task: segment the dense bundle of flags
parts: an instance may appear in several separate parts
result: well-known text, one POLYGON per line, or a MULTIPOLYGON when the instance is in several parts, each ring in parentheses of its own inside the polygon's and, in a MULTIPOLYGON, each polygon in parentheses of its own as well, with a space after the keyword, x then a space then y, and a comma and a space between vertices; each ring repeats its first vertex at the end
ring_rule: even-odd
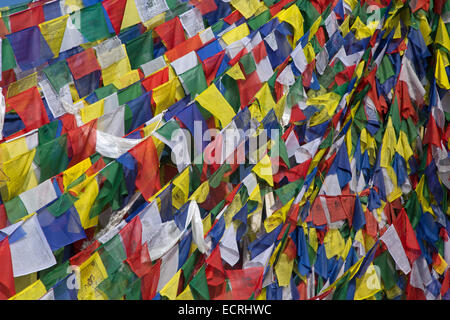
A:
POLYGON ((0 137, 0 299, 155 299, 260 299, 264 300, 371 299, 450 299, 450 224, 449 220, 450 154, 450 1, 440 0, 58 0, 25 1, 0 9, 1 62, 0 137))

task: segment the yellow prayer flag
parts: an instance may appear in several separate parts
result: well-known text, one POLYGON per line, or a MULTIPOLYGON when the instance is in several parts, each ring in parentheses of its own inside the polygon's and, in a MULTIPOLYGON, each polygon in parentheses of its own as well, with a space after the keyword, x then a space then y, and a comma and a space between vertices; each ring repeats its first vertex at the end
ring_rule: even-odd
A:
POLYGON ((209 193, 209 183, 208 181, 204 181, 192 194, 189 198, 188 200, 194 200, 198 203, 203 203, 206 199, 209 193))
POLYGON ((300 11, 297 5, 292 5, 286 9, 281 10, 278 14, 275 15, 272 19, 276 17, 277 17, 280 22, 285 22, 291 25, 294 30, 293 41, 293 45, 297 43, 297 42, 303 35, 304 34, 303 29, 303 24, 304 20, 300 11))
POLYGON ((118 90, 123 89, 139 81, 140 79, 139 73, 138 70, 132 70, 127 73, 123 75, 119 78, 114 81, 113 84, 118 90))
POLYGON ((194 298, 191 291, 189 284, 184 290, 181 294, 176 297, 176 300, 194 300, 194 298))
POLYGON ((122 23, 121 27, 121 31, 129 27, 137 24, 141 22, 140 16, 139 14, 134 0, 128 0, 124 11, 122 23))
POLYGON ((95 252, 84 262, 80 266, 80 288, 78 292, 78 300, 104 300, 104 296, 96 290, 97 285, 101 282, 108 277, 106 270, 98 252, 95 252))
POLYGON ((38 185, 38 181, 36 176, 32 167, 33 160, 37 149, 33 149, 1 164, 0 168, 6 176, 6 181, 0 184, 0 186, 5 185, 5 188, 0 188, 3 201, 8 201, 26 191, 38 185))
POLYGON ((418 10, 416 18, 417 19, 419 20, 419 28, 422 35, 424 39, 424 41, 426 45, 427 46, 432 43, 432 39, 430 35, 431 31, 432 31, 429 23, 424 12, 418 10))
POLYGON ((48 44, 54 55, 54 57, 58 57, 60 50, 66 27, 69 16, 68 14, 62 16, 39 24, 39 27, 43 36, 48 44))
POLYGON ((312 41, 311 40, 317 32, 319 28, 322 21, 322 17, 320 15, 315 21, 311 27, 310 28, 309 32, 308 41, 312 41))
POLYGON ((439 22, 435 38, 435 43, 437 43, 441 45, 445 48, 450 51, 450 39, 448 34, 447 29, 442 19, 442 17, 439 17, 439 22))
POLYGON ((380 161, 380 166, 386 168, 390 166, 390 163, 395 153, 395 149, 397 140, 391 117, 389 115, 388 123, 383 136, 382 143, 382 147, 380 155, 381 156, 380 161))
POLYGON ((83 0, 65 0, 64 6, 69 9, 69 13, 80 10, 83 8, 84 8, 83 0))
POLYGON ((245 37, 250 33, 249 29, 246 23, 242 23, 242 24, 234 28, 222 35, 222 40, 228 45, 245 37))
POLYGON ((264 224, 267 233, 269 233, 272 231, 282 223, 286 222, 287 214, 288 212, 291 207, 294 200, 294 198, 293 198, 289 201, 282 207, 276 211, 271 215, 267 218, 265 219, 264 224))
POLYGON ((90 158, 86 158, 63 172, 63 181, 64 191, 66 191, 68 186, 79 177, 89 169, 92 165, 90 158))
POLYGON ((444 259, 438 251, 437 255, 438 254, 440 262, 439 264, 433 264, 433 269, 438 273, 441 275, 445 274, 444 273, 447 269, 448 265, 446 261, 444 259))
POLYGON ((281 254, 277 263, 275 266, 275 271, 278 281, 279 286, 281 287, 285 287, 289 285, 291 277, 293 265, 294 263, 294 259, 289 259, 289 258, 285 253, 281 253, 281 254))
POLYGON ((44 285, 41 280, 38 280, 23 290, 8 299, 9 300, 39 300, 47 291, 44 285))
POLYGON ((260 178, 266 181, 269 185, 273 187, 273 181, 272 166, 271 161, 268 155, 267 154, 253 167, 252 171, 256 173, 260 178))
POLYGON ((104 99, 103 99, 86 106, 81 109, 80 108, 81 119, 83 123, 87 123, 102 116, 104 113, 104 99))
POLYGON ((400 131, 400 132, 396 147, 395 146, 395 151, 399 153, 404 159, 407 162, 410 157, 413 156, 413 152, 409 143, 408 140, 406 133, 404 131, 400 131))
POLYGON ((256 298, 256 300, 266 300, 266 287, 262 288, 262 289, 260 293, 256 298))
POLYGON ((211 213, 209 213, 202 221, 204 236, 208 233, 211 228, 211 213))
POLYGON ((233 7, 237 9, 245 18, 246 19, 248 19, 254 15, 257 10, 262 4, 259 0, 231 0, 230 3, 233 7))
POLYGON ((329 116, 333 116, 339 104, 341 97, 341 96, 333 92, 329 92, 329 93, 319 96, 310 98, 307 99, 306 104, 309 105, 321 105, 325 106, 329 116))
POLYGON ((442 88, 448 90, 450 90, 450 84, 449 80, 447 76, 447 73, 445 68, 450 64, 446 53, 439 49, 435 51, 437 51, 436 60, 435 79, 436 78, 437 85, 442 88))
POLYGON ((271 109, 275 109, 276 105, 269 87, 267 81, 257 93, 255 96, 259 103, 260 108, 262 113, 262 115, 264 118, 271 109))
POLYGON ((312 62, 315 58, 315 54, 314 49, 310 42, 303 48, 303 49, 306 60, 308 64, 312 62))
POLYGON ((348 33, 350 30, 350 15, 347 15, 347 16, 344 21, 341 25, 340 27, 339 27, 343 37, 345 37, 348 33))
POLYGON ((103 82, 104 86, 106 86, 113 83, 117 80, 124 76, 131 71, 131 66, 128 57, 126 57, 122 59, 101 70, 102 74, 103 82))
POLYGON ((98 174, 94 174, 83 181, 77 185, 71 188, 70 191, 74 192, 78 198, 74 205, 79 215, 81 224, 85 230, 86 229, 96 226, 98 223, 98 216, 91 218, 89 216, 91 208, 96 199, 99 192, 98 181, 97 183, 96 176, 98 174))
POLYGON ((153 90, 153 98, 156 104, 155 115, 157 115, 168 108, 181 98, 184 97, 184 92, 181 84, 178 78, 174 77, 167 82, 159 86, 153 90))
POLYGON ((153 30, 158 26, 164 23, 165 22, 165 18, 166 12, 162 12, 162 13, 157 15, 153 17, 147 21, 143 22, 143 24, 146 28, 148 30, 153 30))
POLYGON ((356 288, 354 298, 356 300, 360 300, 367 299, 373 296, 381 290, 381 285, 379 277, 372 263, 371 263, 363 277, 360 279, 356 278, 356 288))
POLYGON ((0 163, 3 163, 29 151, 25 136, 11 141, 4 141, 6 142, 0 144, 0 163))
POLYGON ((359 17, 357 17, 351 28, 351 30, 355 31, 355 37, 359 40, 372 36, 372 30, 368 27, 361 21, 359 17))
POLYGON ((183 172, 178 175, 173 181, 174 186, 172 190, 172 203, 177 209, 181 208, 182 205, 187 202, 189 193, 189 183, 190 179, 189 174, 189 167, 187 167, 183 172))
POLYGON ((222 128, 229 124, 232 120, 236 113, 228 102, 223 96, 217 88, 214 83, 205 90, 199 95, 195 99, 201 106, 212 114, 216 118, 220 121, 222 128))
POLYGON ((245 77, 240 67, 239 63, 235 63, 226 73, 226 74, 235 80, 245 80, 245 77))
POLYGON ((179 269, 176 274, 172 277, 160 291, 160 295, 166 297, 170 300, 175 300, 177 296, 179 280, 181 275, 181 270, 183 269, 179 269))
POLYGON ((327 258, 330 259, 335 256, 340 256, 344 250, 345 248, 345 242, 341 234, 338 229, 329 229, 325 235, 324 240, 325 249, 327 258))
POLYGON ((7 91, 7 97, 9 98, 17 95, 22 92, 27 90, 33 87, 37 87, 38 85, 37 76, 37 72, 35 72, 25 77, 10 84, 7 91))
POLYGON ((434 218, 435 216, 435 214, 426 198, 424 197, 423 192, 425 185, 425 175, 422 175, 422 176, 417 185, 415 191, 417 195, 418 200, 422 207, 422 209, 424 212, 428 212, 433 215, 434 218))

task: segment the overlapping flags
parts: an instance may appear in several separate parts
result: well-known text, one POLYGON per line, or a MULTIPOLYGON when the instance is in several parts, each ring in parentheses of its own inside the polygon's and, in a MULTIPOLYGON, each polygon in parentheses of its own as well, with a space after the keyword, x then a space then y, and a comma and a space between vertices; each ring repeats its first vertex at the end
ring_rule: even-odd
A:
POLYGON ((24 0, 0 9, 1 64, 0 135, 0 298, 16 300, 159 299, 375 300, 450 299, 449 189, 450 185, 450 92, 450 5, 448 1, 261 0, 102 0, 24 0))

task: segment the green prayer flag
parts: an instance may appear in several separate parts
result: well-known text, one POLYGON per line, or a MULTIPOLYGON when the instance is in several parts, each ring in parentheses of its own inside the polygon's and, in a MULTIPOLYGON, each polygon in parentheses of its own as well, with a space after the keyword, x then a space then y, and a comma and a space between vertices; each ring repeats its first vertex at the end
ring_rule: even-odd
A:
POLYGON ((55 139, 40 145, 36 149, 36 153, 34 158, 34 162, 40 167, 40 173, 39 184, 46 180, 66 170, 69 163, 69 159, 67 153, 67 135, 65 134, 55 139))
POLYGON ((102 39, 110 37, 110 33, 106 22, 106 18, 104 12, 103 7, 101 3, 96 3, 96 4, 82 8, 80 11, 76 11, 71 14, 71 18, 74 25, 80 25, 80 31, 85 38, 90 42, 93 42, 102 39))
POLYGON ((5 71, 16 68, 17 65, 16 62, 15 56, 11 45, 8 39, 8 38, 5 37, 2 41, 2 67, 2 71, 5 71))
POLYGON ((52 64, 43 70, 53 88, 58 95, 61 88, 72 81, 72 76, 66 61, 65 60, 61 60, 53 64, 52 64))
POLYGON ((202 64, 198 64, 198 65, 185 72, 179 75, 182 80, 183 84, 187 89, 190 93, 192 98, 204 91, 208 87, 203 69, 202 64))
POLYGON ((208 287, 205 271, 205 265, 203 265, 198 271, 197 273, 190 282, 189 285, 193 296, 195 300, 210 300, 209 292, 208 287))
POLYGON ((22 218, 28 215, 27 209, 25 207, 19 196, 17 196, 8 201, 4 202, 4 208, 5 208, 8 219, 11 224, 15 223, 21 219, 22 218))
POLYGON ((152 33, 153 32, 149 31, 142 34, 136 38, 126 43, 126 49, 127 53, 130 63, 132 69, 137 69, 143 64, 153 59, 153 42, 152 33))

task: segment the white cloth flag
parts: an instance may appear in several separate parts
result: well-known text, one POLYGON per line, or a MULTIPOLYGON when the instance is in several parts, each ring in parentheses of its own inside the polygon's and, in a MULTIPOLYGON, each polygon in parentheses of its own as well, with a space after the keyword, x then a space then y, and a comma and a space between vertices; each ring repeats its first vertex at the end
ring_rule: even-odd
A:
POLYGON ((55 118, 56 118, 66 113, 66 112, 57 94, 50 84, 48 80, 46 79, 38 83, 41 88, 50 110, 55 118))
POLYGON ((136 5, 137 10, 142 22, 145 22, 149 20, 157 15, 169 10, 168 6, 164 0, 134 0, 136 5))
POLYGON ((261 267, 265 268, 268 264, 270 258, 272 254, 274 248, 274 244, 271 245, 271 246, 259 254, 251 260, 244 262, 243 267, 243 269, 251 268, 256 267, 261 267))
POLYGON ((219 245, 221 254, 223 260, 233 267, 239 260, 239 249, 237 245, 236 236, 236 231, 234 228, 233 224, 231 224, 224 233, 219 245))
POLYGON ((161 260, 160 275, 157 288, 157 291, 161 290, 167 283, 176 273, 178 269, 179 251, 178 244, 172 248, 165 254, 162 256, 161 260))
POLYGON ((47 293, 42 296, 39 300, 55 300, 54 291, 52 287, 47 293))
POLYGON ((384 242, 387 247, 389 252, 396 263, 398 267, 404 274, 408 274, 411 270, 411 267, 397 232, 394 226, 390 224, 390 226, 386 231, 379 239, 384 242))
POLYGON ((295 156, 297 164, 298 163, 302 163, 309 160, 310 159, 315 155, 321 143, 322 139, 322 138, 319 137, 301 146, 295 151, 295 156))
POLYGON ((63 38, 60 49, 60 53, 68 50, 78 46, 88 41, 86 41, 81 33, 72 22, 72 20, 70 16, 67 20, 66 28, 65 29, 63 38))
POLYGON ((187 227, 191 222, 192 233, 194 242, 197 246, 200 252, 204 254, 209 250, 208 246, 204 238, 204 234, 203 225, 197 201, 193 200, 189 203, 188 214, 185 227, 187 227))
POLYGON ((10 244, 11 258, 12 259, 13 273, 14 277, 18 277, 42 270, 46 269, 56 264, 56 260, 53 254, 40 225, 36 214, 26 220, 21 227, 26 235, 10 244))
POLYGON ((179 75, 189 70, 198 65, 198 61, 196 51, 192 51, 187 54, 177 59, 171 63, 171 65, 174 69, 177 75, 179 75))
POLYGON ((35 212, 43 207, 57 198, 57 194, 56 193, 53 185, 50 179, 48 179, 35 187, 24 192, 19 195, 19 197, 27 210, 28 214, 35 212))
POLYGON ((142 245, 146 242, 151 239, 162 223, 161 217, 159 211, 156 201, 154 201, 145 208, 139 214, 142 226, 142 245))
POLYGON ((180 15, 179 16, 181 23, 188 36, 188 38, 190 38, 194 36, 198 33, 204 30, 204 26, 202 14, 201 13, 197 8, 193 7, 193 8, 185 12, 180 15))
POLYGON ((98 130, 96 130, 96 151, 103 156, 111 158, 116 159, 138 144, 143 140, 141 139, 133 139, 123 138, 111 135, 98 130))
POLYGON ((147 63, 141 65, 141 68, 145 76, 146 77, 163 68, 166 66, 166 63, 163 56, 159 56, 159 57, 147 62, 147 63))
POLYGON ((178 228, 174 220, 171 220, 161 224, 156 231, 147 242, 150 258, 153 260, 159 259, 161 257, 173 247, 177 243, 180 238, 182 234, 178 228))
POLYGON ((304 72, 306 68, 308 63, 307 62, 306 57, 304 53, 303 48, 301 45, 299 45, 291 52, 291 56, 294 62, 295 67, 302 73, 304 72))
POLYGON ((121 60, 127 57, 126 51, 120 39, 116 36, 102 42, 98 45, 94 47, 95 51, 96 51, 97 59, 101 68, 104 69, 121 60))
POLYGON ((97 120, 97 130, 111 135, 117 137, 122 137, 125 135, 124 118, 125 109, 124 106, 120 106, 116 110, 112 112, 106 113, 97 120))
POLYGON ((419 104, 419 105, 423 103, 423 98, 426 93, 426 91, 416 74, 413 68, 409 59, 405 55, 403 58, 403 62, 400 73, 399 80, 406 82, 408 88, 408 92, 413 101, 419 104))

